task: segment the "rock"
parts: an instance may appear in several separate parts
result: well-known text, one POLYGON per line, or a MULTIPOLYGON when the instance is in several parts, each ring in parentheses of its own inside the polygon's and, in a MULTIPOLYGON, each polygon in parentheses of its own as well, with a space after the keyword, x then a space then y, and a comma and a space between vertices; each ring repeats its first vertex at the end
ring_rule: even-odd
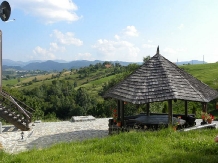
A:
POLYGON ((96 119, 96 118, 90 115, 88 116, 72 116, 70 120, 72 122, 79 122, 88 121, 92 121, 96 119))

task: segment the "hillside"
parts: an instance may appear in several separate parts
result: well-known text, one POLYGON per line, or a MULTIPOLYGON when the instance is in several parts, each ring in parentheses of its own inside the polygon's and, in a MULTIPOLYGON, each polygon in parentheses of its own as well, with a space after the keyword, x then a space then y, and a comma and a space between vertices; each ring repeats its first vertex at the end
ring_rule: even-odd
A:
MULTIPOLYGON (((77 69, 83 67, 88 66, 91 64, 93 65, 97 63, 104 63, 105 61, 96 60, 92 61, 84 60, 77 60, 68 62, 63 60, 49 60, 45 61, 39 60, 35 60, 27 62, 15 61, 7 59, 3 59, 3 70, 9 68, 17 70, 28 70, 28 71, 32 70, 51 71, 61 71, 64 69, 68 70, 73 69, 77 69)), ((202 64, 203 62, 204 61, 193 60, 191 61, 178 62, 175 64, 179 65, 190 64, 202 64)), ((109 61, 114 64, 117 63, 118 63, 123 66, 126 66, 134 62, 114 61, 109 61)), ((142 64, 142 62, 135 62, 136 64, 142 64)))
MULTIPOLYGON (((10 68, 12 69, 19 70, 23 70, 30 71, 34 70, 49 71, 61 71, 64 69, 68 70, 73 69, 77 69, 83 67, 90 66, 88 65, 93 65, 97 63, 101 63, 108 62, 108 61, 104 61, 96 60, 92 61, 84 60, 78 60, 67 62, 68 61, 58 60, 54 60, 40 61, 35 60, 35 61, 24 62, 18 61, 14 61, 7 59, 3 59, 3 70, 10 68)), ((109 62, 113 64, 118 63, 123 66, 126 66, 134 62, 115 61, 109 61, 109 62)), ((142 62, 138 62, 137 64, 142 64, 142 62)))
POLYGON ((209 64, 204 64, 188 65, 180 66, 180 68, 184 69, 184 70, 192 75, 206 84, 215 89, 218 89, 218 63, 207 63, 209 64))
MULTIPOLYGON (((106 117, 111 116, 110 108, 116 107, 116 100, 104 100, 101 95, 112 86, 121 80, 127 75, 134 71, 139 65, 131 64, 127 66, 122 66, 116 63, 114 66, 110 66, 98 63, 99 64, 92 65, 75 70, 68 71, 64 70, 60 72, 20 78, 20 80, 16 79, 3 80, 4 89, 6 89, 23 101, 33 108, 38 108, 40 116, 44 119, 58 118, 62 119, 66 119, 74 115, 92 115, 96 117, 106 117), (14 89, 7 89, 12 88, 14 89)), ((217 80, 218 78, 218 62, 213 64, 189 65, 179 66, 183 69, 211 87, 218 90, 217 80)), ((133 104, 129 103, 124 107, 126 108, 125 115, 133 115, 139 112, 144 112, 146 106, 142 105, 137 109, 133 109, 136 107, 133 104)), ((201 111, 201 103, 195 102, 188 102, 189 114, 197 110, 197 115, 199 118, 201 111)), ((174 112, 180 113, 184 113, 184 102, 180 100, 173 103, 174 112)), ((168 105, 164 102, 151 104, 151 112, 162 112, 164 105, 168 105)), ((208 111, 213 111, 215 107, 215 103, 214 101, 208 104, 208 111)))
MULTIPOLYGON (((75 89, 82 87, 86 88, 89 92, 95 94, 96 96, 101 89, 103 85, 113 78, 117 77, 116 76, 114 72, 116 68, 103 68, 96 71, 90 72, 86 77, 85 75, 75 71, 71 72, 66 70, 59 73, 52 73, 30 77, 23 78, 22 77, 20 82, 16 79, 7 80, 3 80, 3 86, 9 85, 12 86, 16 87, 20 89, 25 89, 23 88, 30 89, 39 86, 43 84, 51 84, 52 80, 54 80, 58 75, 58 79, 67 81, 73 84, 76 83, 76 85, 75 89)), ((218 89, 218 63, 210 63, 206 64, 186 65, 180 66, 180 68, 181 68, 206 84, 215 89, 218 89)))

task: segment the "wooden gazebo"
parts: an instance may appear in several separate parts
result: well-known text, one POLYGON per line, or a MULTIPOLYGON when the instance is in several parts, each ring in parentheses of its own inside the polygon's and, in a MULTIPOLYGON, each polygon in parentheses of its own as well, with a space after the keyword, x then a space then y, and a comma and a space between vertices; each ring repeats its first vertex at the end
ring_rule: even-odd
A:
POLYGON ((129 102, 135 104, 147 104, 147 115, 149 115, 149 103, 155 102, 168 101, 168 124, 172 124, 172 119, 173 115, 172 108, 172 100, 184 100, 185 110, 186 117, 188 113, 187 108, 187 102, 190 101, 202 102, 202 108, 206 110, 206 104, 212 100, 218 97, 218 92, 186 72, 180 68, 175 64, 171 62, 162 56, 159 52, 159 48, 158 46, 156 54, 141 66, 134 72, 122 81, 110 89, 105 93, 104 98, 114 98, 118 100, 118 115, 121 119, 122 124, 124 124, 124 101, 129 102))

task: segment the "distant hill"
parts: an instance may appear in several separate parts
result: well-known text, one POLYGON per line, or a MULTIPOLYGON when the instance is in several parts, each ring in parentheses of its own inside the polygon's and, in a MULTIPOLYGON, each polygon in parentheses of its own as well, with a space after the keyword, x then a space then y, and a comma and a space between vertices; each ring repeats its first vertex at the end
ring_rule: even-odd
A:
MULTIPOLYGON (((53 60, 43 61, 31 61, 27 62, 15 61, 7 59, 3 59, 3 66, 6 69, 10 68, 20 70, 39 70, 48 71, 52 71, 56 70, 57 71, 61 71, 64 69, 77 69, 83 67, 88 66, 91 64, 95 65, 97 63, 102 63, 106 61, 94 60, 96 61, 79 60, 68 62, 63 60, 59 60, 51 61, 53 60)), ((110 61, 110 62, 115 63, 120 63, 122 66, 126 66, 130 64, 131 63, 135 63, 133 62, 114 61, 110 61)), ((142 64, 142 62, 138 62, 137 64, 142 64)))
POLYGON ((15 61, 8 59, 2 59, 2 61, 3 65, 12 66, 18 66, 22 67, 28 64, 36 62, 43 62, 45 61, 37 60, 32 60, 27 62, 19 61, 15 61))
MULTIPOLYGON (((3 64, 3 68, 12 68, 18 70, 35 70, 52 71, 56 70, 57 71, 61 71, 64 69, 73 69, 71 68, 77 69, 83 67, 88 66, 91 64, 95 65, 97 63, 102 63, 106 61, 95 60, 95 61, 82 60, 78 60, 69 62, 62 60, 50 60, 44 61, 38 60, 34 60, 26 62, 9 60, 10 59, 4 59, 2 60, 3 64)), ((202 64, 203 62, 204 61, 192 60, 194 61, 189 61, 181 62, 175 63, 179 65, 188 64, 202 64)), ((115 63, 119 63, 123 66, 126 66, 132 63, 142 64, 142 62, 133 62, 115 61, 111 61, 109 62, 115 63)))
MULTIPOLYGON (((203 64, 203 61, 193 60, 189 61, 185 61, 176 63, 178 65, 192 64, 203 64)), ((208 63, 206 62, 204 61, 204 63, 208 63)))
POLYGON ((22 71, 23 69, 19 66, 11 66, 3 65, 2 68, 3 71, 10 69, 12 69, 22 71))

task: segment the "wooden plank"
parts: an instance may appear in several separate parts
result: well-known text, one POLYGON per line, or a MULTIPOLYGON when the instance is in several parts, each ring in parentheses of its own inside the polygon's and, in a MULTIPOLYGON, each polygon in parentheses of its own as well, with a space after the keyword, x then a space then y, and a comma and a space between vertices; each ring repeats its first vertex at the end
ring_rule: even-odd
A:
POLYGON ((202 103, 202 112, 207 112, 207 103, 203 102, 202 103))
POLYGON ((121 116, 121 126, 123 126, 124 122, 124 101, 122 101, 121 100, 120 105, 121 113, 120 111, 121 116))
POLYGON ((147 102, 146 107, 147 115, 150 115, 150 104, 148 103, 147 102))
POLYGON ((172 125, 172 119, 173 115, 172 110, 172 100, 168 100, 168 124, 171 125, 172 125))
POLYGON ((185 99, 185 117, 189 116, 188 115, 188 103, 185 99))
POLYGON ((196 126, 188 128, 186 128, 182 130, 179 131, 189 131, 198 129, 209 128, 216 128, 216 123, 211 123, 213 124, 208 124, 196 126))
POLYGON ((120 100, 118 100, 117 103, 117 118, 120 118, 120 100))
MULTIPOLYGON (((164 125, 168 124, 168 115, 152 115, 148 116, 141 116, 133 120, 135 120, 135 121, 140 123, 144 125, 151 125, 149 124, 155 125, 164 124, 164 125)), ((186 121, 182 119, 180 119, 180 122, 178 118, 173 117, 172 120, 172 122, 179 122, 182 126, 186 121)))

